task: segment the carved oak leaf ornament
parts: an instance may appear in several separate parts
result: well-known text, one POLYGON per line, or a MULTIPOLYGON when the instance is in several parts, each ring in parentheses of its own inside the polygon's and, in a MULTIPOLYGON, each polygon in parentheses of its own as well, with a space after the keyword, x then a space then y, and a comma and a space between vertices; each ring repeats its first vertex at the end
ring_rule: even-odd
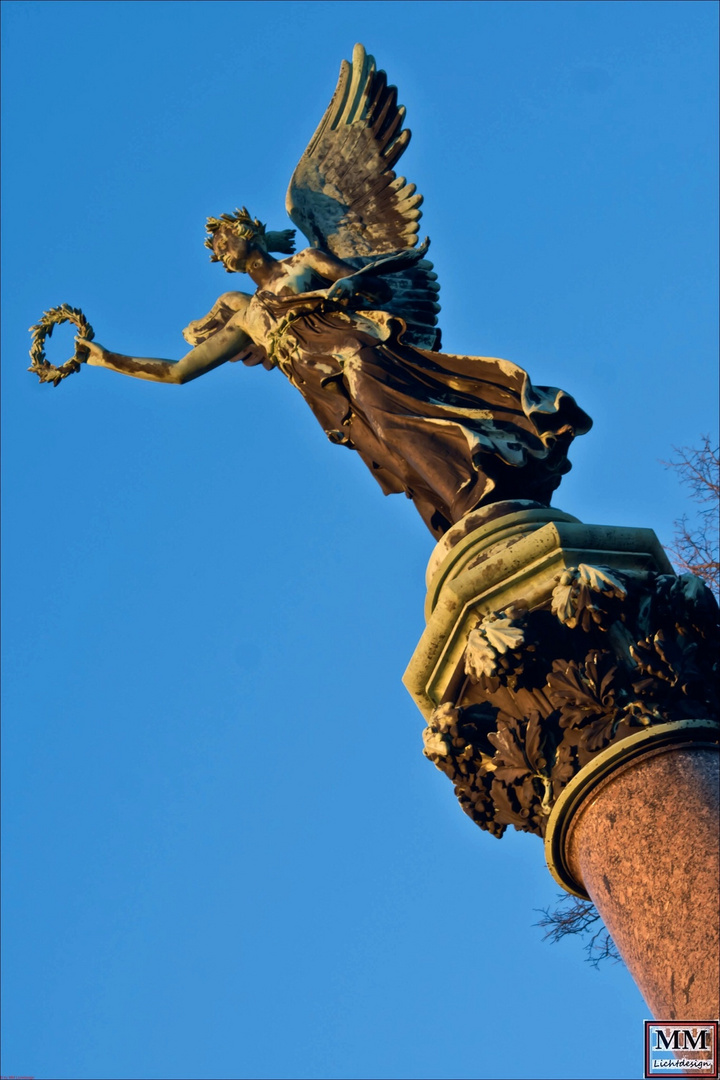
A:
POLYGON ((599 751, 610 743, 622 719, 622 715, 617 713, 609 713, 587 725, 585 732, 585 748, 590 751, 599 751))
POLYGON ((487 740, 486 728, 495 721, 495 710, 482 706, 459 709, 446 702, 433 711, 423 735, 425 756, 453 782, 455 794, 465 813, 484 829, 499 838, 507 826, 495 820, 495 805, 490 791, 494 765, 482 746, 492 749, 487 740))
POLYGON ((512 718, 496 733, 490 733, 488 737, 497 750, 494 760, 496 776, 501 780, 507 783, 512 783, 533 771, 525 753, 524 725, 522 721, 512 718))
POLYGON ((579 727, 589 718, 607 713, 615 708, 613 681, 617 671, 612 654, 590 651, 582 663, 553 660, 552 669, 547 678, 548 692, 551 701, 561 712, 560 727, 579 727))
POLYGON ((536 775, 544 775, 547 765, 547 760, 544 752, 545 744, 545 734, 541 717, 538 712, 528 713, 528 720, 525 735, 525 755, 536 775))
POLYGON ((430 727, 426 727, 423 732, 424 752, 426 757, 440 767, 437 763, 443 758, 449 756, 449 749, 447 745, 445 737, 441 732, 434 730, 430 727))
POLYGON ((607 614, 607 605, 598 602, 599 597, 606 600, 624 600, 627 595, 627 590, 621 581, 607 568, 580 563, 577 567, 567 568, 560 576, 559 582, 553 591, 551 609, 558 619, 572 630, 579 625, 586 631, 590 629, 593 623, 602 628, 604 618, 607 614))
POLYGON ((485 617, 476 629, 469 633, 465 658, 465 671, 472 678, 477 680, 484 676, 489 678, 497 674, 497 662, 499 657, 522 646, 524 639, 524 629, 515 622, 510 615, 492 614, 485 617))
POLYGON ((452 779, 463 810, 482 828, 499 837, 508 825, 544 836, 551 807, 575 774, 611 743, 627 738, 632 731, 680 719, 717 718, 718 606, 710 589, 693 575, 620 573, 582 563, 563 572, 551 597, 532 610, 515 605, 485 616, 469 636, 463 663, 467 677, 456 701, 444 704, 434 712, 426 738, 426 755, 452 779))
POLYGON ((711 599, 712 595, 704 581, 696 575, 691 573, 686 573, 681 575, 674 581, 670 579, 675 588, 680 591, 685 602, 690 609, 699 608, 710 613, 712 609, 711 599))
POLYGON ((643 637, 651 637, 659 622, 665 630, 674 627, 675 631, 686 635, 693 632, 702 638, 717 637, 718 606, 713 593, 700 578, 692 574, 684 574, 679 577, 661 575, 657 577, 654 588, 641 600, 638 621, 643 637))
POLYGON ((491 616, 482 621, 482 629, 488 642, 498 653, 503 654, 511 650, 517 649, 523 642, 524 632, 509 616, 491 616))
POLYGON ((458 726, 459 710, 448 704, 443 704, 433 712, 427 727, 423 730, 424 755, 453 780, 456 773, 455 758, 453 751, 453 745, 458 736, 458 726))
POLYGON ((575 750, 564 741, 556 748, 555 757, 555 763, 552 770, 553 784, 553 792, 556 798, 558 797, 564 787, 575 774, 578 769, 575 750))
POLYGON ((667 636, 663 630, 659 630, 653 637, 638 642, 630 650, 633 657, 642 671, 646 673, 646 678, 637 681, 633 685, 637 692, 647 691, 655 680, 660 680, 680 689, 683 694, 691 694, 696 684, 702 681, 702 673, 697 661, 698 642, 689 640, 684 634, 678 634, 674 639, 667 636))
POLYGON ((502 783, 494 779, 491 788, 491 795, 497 809, 497 816, 512 824, 518 830, 531 831, 528 825, 528 819, 531 811, 525 806, 521 807, 515 800, 511 800, 511 791, 502 783))
POLYGON ((510 718, 497 733, 488 733, 488 739, 498 750, 493 760, 495 767, 495 777, 492 787, 493 798, 499 798, 503 805, 515 804, 510 823, 527 830, 530 825, 542 828, 541 819, 549 814, 551 809, 552 786, 547 769, 547 759, 545 753, 546 735, 539 712, 529 712, 527 721, 510 718))

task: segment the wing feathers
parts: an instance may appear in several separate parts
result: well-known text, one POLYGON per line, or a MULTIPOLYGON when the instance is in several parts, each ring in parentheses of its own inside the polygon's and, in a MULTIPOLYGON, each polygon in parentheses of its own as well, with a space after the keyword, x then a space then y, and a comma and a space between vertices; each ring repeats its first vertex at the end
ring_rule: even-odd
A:
POLYGON ((351 64, 343 60, 335 93, 292 178, 287 197, 287 209, 293 221, 316 246, 324 247, 341 257, 366 256, 385 253, 416 244, 421 197, 415 197, 415 187, 402 178, 398 181, 392 170, 410 141, 410 131, 402 129, 406 109, 397 104, 397 92, 361 45, 355 45, 351 64))
MULTIPOLYGON (((423 199, 414 185, 393 171, 411 139, 411 132, 403 127, 405 108, 398 104, 397 91, 361 45, 355 46, 350 64, 343 59, 335 92, 293 175, 287 194, 286 204, 289 216, 313 244, 357 265, 371 257, 411 248, 416 246, 423 199)), ((386 309, 406 319, 408 326, 407 340, 425 347, 438 348, 440 332, 435 329, 439 287, 430 262, 424 259, 409 271, 387 275, 394 294, 386 309)))
POLYGON ((336 126, 343 124, 349 124, 363 118, 363 108, 366 104, 367 91, 375 71, 374 59, 366 54, 363 47, 356 45, 353 52, 352 71, 352 79, 347 104, 336 126))

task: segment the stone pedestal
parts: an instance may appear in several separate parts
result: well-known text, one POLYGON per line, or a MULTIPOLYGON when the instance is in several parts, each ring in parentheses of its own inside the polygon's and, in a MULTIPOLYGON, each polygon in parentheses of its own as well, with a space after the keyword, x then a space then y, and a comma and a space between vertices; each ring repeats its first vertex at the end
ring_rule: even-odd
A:
POLYGON ((593 900, 656 1018, 704 1020, 717 1017, 717 795, 713 804, 712 776, 717 774, 717 603, 703 583, 691 575, 675 576, 652 530, 585 525, 563 512, 529 503, 497 504, 463 518, 439 543, 428 567, 427 627, 403 678, 428 722, 424 735, 426 756, 451 779, 462 808, 481 827, 500 837, 509 825, 544 838, 549 868, 564 889, 593 900))

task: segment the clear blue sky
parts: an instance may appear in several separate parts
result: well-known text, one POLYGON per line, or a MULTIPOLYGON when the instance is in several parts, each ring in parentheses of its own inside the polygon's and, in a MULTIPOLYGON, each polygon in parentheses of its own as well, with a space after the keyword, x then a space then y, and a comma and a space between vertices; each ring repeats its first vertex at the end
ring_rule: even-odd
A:
MULTIPOLYGON (((398 86, 415 136, 402 166, 426 197, 424 224, 442 287, 444 347, 449 351, 505 357, 526 367, 534 381, 565 388, 595 419, 554 502, 587 522, 653 527, 667 543, 686 496, 660 460, 716 428, 716 4, 711 2, 83 3, 4 2, 4 320, 4 1073, 40 1077, 621 1078, 641 1076, 643 1002, 623 967, 590 970, 576 941, 550 947, 532 924, 557 895, 537 838, 513 833, 498 843, 462 814, 446 779, 421 756, 421 718, 399 680, 423 628, 424 571, 433 541, 406 499, 384 498, 359 460, 328 440, 282 375, 230 364, 183 388, 150 384, 89 368, 53 390, 27 374, 28 325, 61 300, 83 307, 103 345, 139 355, 180 357, 182 328, 232 283, 202 247, 205 217, 245 204, 271 228, 283 228, 286 183, 333 90, 340 61, 361 40, 398 86)), ((60 330, 47 347, 51 360, 66 360, 71 333, 60 330)))

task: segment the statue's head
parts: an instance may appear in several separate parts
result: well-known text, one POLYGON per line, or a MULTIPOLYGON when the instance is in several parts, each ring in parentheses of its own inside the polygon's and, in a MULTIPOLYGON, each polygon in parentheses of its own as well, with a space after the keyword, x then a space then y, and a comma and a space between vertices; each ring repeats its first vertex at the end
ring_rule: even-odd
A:
POLYGON ((290 255, 294 253, 294 240, 295 230, 286 230, 278 232, 268 231, 260 221, 251 217, 247 209, 243 207, 232 214, 223 214, 218 218, 211 217, 207 219, 207 237, 204 244, 212 252, 211 261, 220 261, 229 272, 243 272, 253 251, 261 251, 266 254, 273 252, 290 255))
POLYGON ((208 236, 205 241, 205 245, 212 252, 211 261, 221 261, 228 271, 244 271, 248 259, 253 250, 258 248, 267 253, 268 249, 265 226, 257 219, 252 218, 245 207, 232 214, 223 214, 218 218, 211 217, 207 219, 207 228, 208 236))

